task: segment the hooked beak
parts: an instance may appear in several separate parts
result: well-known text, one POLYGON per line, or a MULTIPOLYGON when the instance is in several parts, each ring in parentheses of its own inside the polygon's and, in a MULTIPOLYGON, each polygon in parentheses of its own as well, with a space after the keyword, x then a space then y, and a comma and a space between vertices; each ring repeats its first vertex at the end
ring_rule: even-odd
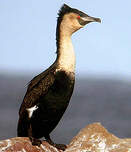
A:
POLYGON ((91 22, 97 22, 101 23, 101 19, 99 18, 92 17, 87 15, 88 16, 82 17, 81 18, 80 24, 84 26, 85 25, 91 22))

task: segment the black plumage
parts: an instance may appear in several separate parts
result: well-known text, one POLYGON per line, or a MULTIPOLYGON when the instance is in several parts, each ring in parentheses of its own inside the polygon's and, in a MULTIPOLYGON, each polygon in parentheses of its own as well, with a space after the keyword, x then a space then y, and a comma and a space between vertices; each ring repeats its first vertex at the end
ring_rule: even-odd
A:
POLYGON ((78 30, 83 27, 90 22, 97 21, 98 23, 101 19, 90 17, 84 13, 76 9, 70 7, 64 4, 61 8, 58 14, 57 26, 56 31, 57 57, 55 62, 46 70, 31 80, 28 86, 27 91, 24 98, 19 111, 19 118, 17 132, 18 136, 25 137, 29 137, 33 145, 40 145, 41 141, 37 139, 43 137, 51 143, 50 135, 51 131, 55 128, 58 123, 63 115, 69 103, 73 91, 75 80, 75 57, 73 48, 71 40, 71 35, 78 30))
MULTIPOLYGON (((71 97, 74 85, 74 79, 69 79, 69 75, 67 75, 65 71, 61 71, 57 72, 55 70, 57 69, 54 67, 50 67, 50 68, 34 78, 30 83, 29 85, 25 96, 19 112, 20 117, 18 125, 18 136, 29 136, 28 134, 28 130, 30 126, 30 122, 31 123, 32 129, 32 136, 35 138, 47 137, 47 140, 51 131, 55 128, 66 109, 68 105, 70 98, 71 97), (28 117, 28 113, 27 109, 35 106, 35 105, 39 108, 35 111, 34 111, 32 116, 30 121, 28 117)), ((70 73, 71 77, 72 78, 74 77, 74 73, 70 73)))

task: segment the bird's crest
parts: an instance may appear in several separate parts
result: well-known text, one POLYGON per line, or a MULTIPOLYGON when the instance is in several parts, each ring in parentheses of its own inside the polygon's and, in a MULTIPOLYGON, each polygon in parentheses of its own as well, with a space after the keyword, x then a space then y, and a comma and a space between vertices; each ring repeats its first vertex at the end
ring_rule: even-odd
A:
POLYGON ((65 4, 63 4, 58 13, 58 17, 62 17, 66 14, 71 12, 72 10, 72 8, 65 4))

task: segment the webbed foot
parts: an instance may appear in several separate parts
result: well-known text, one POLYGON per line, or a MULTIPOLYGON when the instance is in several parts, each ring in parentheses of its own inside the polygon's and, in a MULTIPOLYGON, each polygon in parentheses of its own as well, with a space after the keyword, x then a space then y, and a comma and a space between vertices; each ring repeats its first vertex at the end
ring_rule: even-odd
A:
POLYGON ((54 144, 54 145, 57 149, 65 151, 64 150, 68 147, 66 145, 62 144, 54 144))
POLYGON ((42 143, 42 141, 33 137, 29 137, 31 142, 33 146, 39 146, 39 148, 42 143))

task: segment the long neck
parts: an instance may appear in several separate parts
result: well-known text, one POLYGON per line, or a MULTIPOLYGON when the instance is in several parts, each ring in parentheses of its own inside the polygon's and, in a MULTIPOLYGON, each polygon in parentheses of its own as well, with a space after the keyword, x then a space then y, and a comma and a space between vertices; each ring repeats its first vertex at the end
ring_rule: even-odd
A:
POLYGON ((61 23, 59 27, 59 30, 57 27, 58 32, 57 30, 57 58, 56 60, 58 67, 67 71, 74 72, 75 70, 75 56, 74 49, 72 44, 71 35, 72 33, 66 29, 67 28, 63 26, 66 24, 62 23, 61 23))

